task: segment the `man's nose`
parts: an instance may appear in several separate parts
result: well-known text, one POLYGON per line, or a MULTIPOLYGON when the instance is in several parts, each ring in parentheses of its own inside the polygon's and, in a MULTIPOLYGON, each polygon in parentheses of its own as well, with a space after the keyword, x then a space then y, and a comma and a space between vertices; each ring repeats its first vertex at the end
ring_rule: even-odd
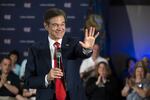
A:
POLYGON ((62 26, 60 25, 58 25, 57 29, 60 30, 62 29, 62 26))

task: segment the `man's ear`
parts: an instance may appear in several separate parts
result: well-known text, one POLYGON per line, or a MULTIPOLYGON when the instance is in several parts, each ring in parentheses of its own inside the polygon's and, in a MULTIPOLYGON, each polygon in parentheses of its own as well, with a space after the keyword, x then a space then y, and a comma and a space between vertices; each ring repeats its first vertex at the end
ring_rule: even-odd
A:
POLYGON ((43 23, 44 25, 45 30, 48 30, 48 26, 45 22, 43 23))

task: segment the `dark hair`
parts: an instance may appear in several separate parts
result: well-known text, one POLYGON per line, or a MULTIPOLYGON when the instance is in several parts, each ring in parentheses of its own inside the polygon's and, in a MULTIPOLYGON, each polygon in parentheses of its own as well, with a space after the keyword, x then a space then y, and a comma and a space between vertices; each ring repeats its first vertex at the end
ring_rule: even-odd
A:
POLYGON ((66 16, 65 12, 61 9, 57 8, 51 8, 47 10, 44 15, 44 22, 48 24, 49 24, 49 19, 50 19, 57 16, 63 16, 65 19, 66 21, 66 16))
POLYGON ((11 61, 10 57, 9 56, 5 56, 0 60, 0 64, 4 59, 7 59, 11 61))
POLYGON ((16 50, 12 50, 9 54, 8 56, 10 57, 11 54, 12 56, 12 54, 16 55, 19 60, 19 52, 16 50))
POLYGON ((111 68, 110 70, 109 64, 103 61, 100 62, 95 65, 96 67, 95 66, 96 70, 95 68, 96 74, 97 77, 98 75, 98 69, 100 64, 104 64, 107 72, 107 76, 108 78, 111 74, 111 68))

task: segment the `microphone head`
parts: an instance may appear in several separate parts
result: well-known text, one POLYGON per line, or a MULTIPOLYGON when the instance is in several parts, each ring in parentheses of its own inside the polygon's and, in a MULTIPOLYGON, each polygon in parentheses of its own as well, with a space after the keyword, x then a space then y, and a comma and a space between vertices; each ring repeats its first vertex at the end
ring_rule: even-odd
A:
POLYGON ((61 56, 61 52, 57 52, 56 55, 57 58, 60 58, 61 56))
POLYGON ((56 57, 59 58, 61 57, 61 50, 59 48, 56 53, 56 57))
POLYGON ((58 68, 61 68, 61 50, 59 48, 56 53, 56 56, 58 68))

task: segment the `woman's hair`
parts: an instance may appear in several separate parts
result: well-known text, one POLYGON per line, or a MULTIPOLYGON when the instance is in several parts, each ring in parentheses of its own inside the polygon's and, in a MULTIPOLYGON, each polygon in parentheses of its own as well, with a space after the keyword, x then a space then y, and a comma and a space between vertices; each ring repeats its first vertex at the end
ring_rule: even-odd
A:
POLYGON ((14 50, 10 51, 10 52, 8 56, 10 57, 12 55, 16 55, 18 60, 20 56, 20 55, 18 51, 17 50, 14 50))
POLYGON ((145 66, 143 61, 139 61, 135 64, 134 71, 132 77, 135 78, 136 76, 135 77, 136 71, 136 69, 139 68, 143 68, 144 72, 144 77, 146 77, 147 72, 147 68, 145 66))
POLYGON ((106 72, 107 76, 106 74, 107 77, 111 75, 111 70, 108 63, 107 63, 103 61, 100 62, 95 65, 96 76, 98 76, 98 69, 100 64, 104 64, 104 65, 106 69, 106 72))
POLYGON ((103 22, 102 17, 99 15, 95 14, 92 14, 88 15, 86 20, 85 23, 85 27, 83 28, 90 28, 91 26, 96 28, 96 32, 97 31, 101 30, 103 22))

